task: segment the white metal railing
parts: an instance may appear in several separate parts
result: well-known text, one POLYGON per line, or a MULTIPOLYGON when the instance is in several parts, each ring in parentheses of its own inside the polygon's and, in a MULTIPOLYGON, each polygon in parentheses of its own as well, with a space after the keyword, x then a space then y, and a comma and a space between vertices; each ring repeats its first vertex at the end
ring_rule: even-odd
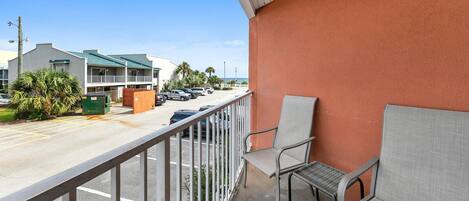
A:
POLYGON ((127 76, 127 81, 130 82, 152 82, 153 79, 152 76, 127 76))
POLYGON ((125 82, 125 76, 123 75, 88 75, 87 83, 110 83, 125 82))
POLYGON ((148 150, 155 145, 156 151, 156 191, 155 195, 158 201, 169 201, 171 197, 177 201, 183 200, 182 177, 182 158, 183 149, 189 149, 190 158, 189 189, 187 200, 192 201, 203 201, 201 197, 205 197, 204 201, 220 201, 231 200, 238 185, 243 168, 241 156, 244 150, 242 142, 250 128, 250 118, 251 92, 247 92, 217 106, 198 113, 188 118, 156 131, 152 133, 58 174, 48 178, 3 198, 6 201, 35 200, 53 200, 57 198, 73 201, 77 200, 77 188, 107 171, 111 170, 111 200, 116 201, 121 200, 121 164, 135 156, 139 156, 139 200, 146 201, 148 197, 148 150), (175 148, 176 156, 175 168, 171 171, 176 171, 175 178, 170 178, 170 138, 177 141, 175 148), (189 135, 189 147, 182 147, 182 134, 188 129, 189 135), (176 180, 175 193, 171 194, 170 180, 176 180), (202 179, 208 184, 206 188, 202 189, 202 179), (202 141, 203 128, 207 137, 202 141), (205 171, 203 177, 201 170, 205 171), (197 147, 193 144, 197 141, 197 147), (196 180, 197 185, 193 185, 196 180))

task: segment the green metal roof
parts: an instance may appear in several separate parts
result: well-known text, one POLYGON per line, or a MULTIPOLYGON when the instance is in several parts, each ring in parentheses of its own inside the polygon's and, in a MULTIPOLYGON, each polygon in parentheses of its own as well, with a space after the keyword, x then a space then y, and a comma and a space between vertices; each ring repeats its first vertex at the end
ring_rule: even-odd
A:
POLYGON ((93 66, 115 67, 125 67, 125 61, 124 61, 108 56, 97 53, 97 51, 84 51, 83 53, 81 52, 69 52, 72 54, 77 55, 77 56, 86 58, 87 60, 88 65, 93 66))
POLYGON ((143 69, 152 69, 152 63, 150 60, 146 59, 146 55, 144 54, 133 54, 135 55, 129 54, 131 55, 109 55, 112 57, 126 61, 127 61, 127 66, 128 68, 143 69))

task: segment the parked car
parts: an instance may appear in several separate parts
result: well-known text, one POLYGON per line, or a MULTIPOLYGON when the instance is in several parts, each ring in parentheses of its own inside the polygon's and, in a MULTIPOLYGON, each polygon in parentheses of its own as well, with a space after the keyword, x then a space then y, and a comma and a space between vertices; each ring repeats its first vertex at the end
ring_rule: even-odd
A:
POLYGON ((161 94, 157 94, 155 97, 155 104, 156 106, 160 106, 164 104, 166 102, 166 98, 165 96, 161 94))
POLYGON ((206 90, 208 94, 212 94, 214 91, 215 90, 211 87, 205 87, 205 91, 206 90))
POLYGON ((188 88, 181 88, 183 89, 178 89, 186 93, 190 94, 191 98, 190 96, 191 99, 196 99, 199 95, 199 93, 197 92, 195 92, 188 88))
MULTIPOLYGON (((192 110, 182 109, 184 110, 180 110, 176 111, 170 119, 170 124, 172 124, 182 120, 198 113, 200 111, 196 110, 192 110)), ((206 133, 206 128, 207 124, 206 121, 200 121, 201 127, 202 138, 203 136, 205 139, 206 133)), ((183 131, 182 137, 188 137, 189 135, 189 128, 188 128, 183 131)), ((197 129, 198 131, 198 124, 196 124, 193 126, 194 132, 194 136, 198 136, 197 133, 198 135, 197 129)))
POLYGON ((0 93, 0 106, 2 106, 9 105, 11 102, 10 96, 6 94, 0 93))
POLYGON ((163 92, 159 94, 163 95, 168 101, 168 99, 177 100, 186 101, 190 99, 191 98, 191 94, 185 93, 184 91, 178 90, 173 90, 169 92, 163 92))
POLYGON ((203 96, 204 96, 208 95, 208 92, 204 89, 206 88, 198 87, 194 87, 196 88, 192 88, 192 91, 198 92, 203 96))
MULTIPOLYGON (((198 113, 199 112, 203 111, 212 107, 215 107, 212 105, 206 105, 208 106, 203 106, 198 110, 189 110, 185 109, 176 111, 170 119, 170 124, 172 124, 182 120, 198 113)), ((201 122, 200 120, 202 138, 206 138, 207 121, 203 120, 201 122)), ((182 137, 188 137, 189 135, 189 128, 188 128, 183 131, 182 137)), ((198 124, 193 125, 194 133, 195 137, 199 136, 197 134, 198 124)), ((226 129, 230 129, 230 123, 228 122, 224 125, 226 125, 226 129)), ((214 124, 212 120, 209 121, 210 127, 214 124)), ((224 133, 227 133, 226 130, 225 131, 224 133)), ((221 117, 220 115, 220 119, 221 121, 221 117)), ((225 121, 229 121, 229 119, 225 121)))

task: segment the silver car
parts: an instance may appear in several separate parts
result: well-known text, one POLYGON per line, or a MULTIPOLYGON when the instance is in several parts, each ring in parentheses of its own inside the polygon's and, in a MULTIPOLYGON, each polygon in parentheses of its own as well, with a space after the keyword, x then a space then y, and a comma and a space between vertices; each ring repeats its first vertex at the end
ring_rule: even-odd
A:
POLYGON ((11 102, 10 96, 6 94, 0 93, 0 106, 9 105, 11 102))

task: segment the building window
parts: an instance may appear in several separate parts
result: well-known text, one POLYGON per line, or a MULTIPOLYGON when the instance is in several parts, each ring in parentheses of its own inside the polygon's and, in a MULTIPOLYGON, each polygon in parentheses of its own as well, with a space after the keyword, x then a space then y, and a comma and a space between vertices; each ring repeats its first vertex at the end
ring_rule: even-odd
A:
POLYGON ((154 70, 153 73, 153 78, 158 78, 159 71, 158 70, 154 70))

